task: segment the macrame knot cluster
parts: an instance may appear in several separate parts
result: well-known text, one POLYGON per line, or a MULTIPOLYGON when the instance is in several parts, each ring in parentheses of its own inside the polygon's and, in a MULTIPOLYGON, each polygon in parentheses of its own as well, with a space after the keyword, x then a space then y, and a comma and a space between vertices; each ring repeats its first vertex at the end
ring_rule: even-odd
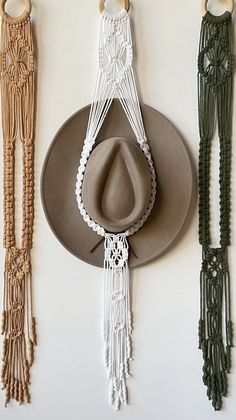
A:
POLYGON ((208 16, 203 17, 203 27, 206 32, 211 31, 211 33, 204 47, 200 50, 198 60, 198 68, 199 74, 201 74, 211 86, 216 94, 221 87, 231 75, 233 71, 234 67, 234 56, 228 45, 228 41, 226 37, 227 36, 228 24, 231 20, 231 15, 229 15, 227 22, 216 22, 214 30, 212 32, 212 22, 208 20, 208 16))

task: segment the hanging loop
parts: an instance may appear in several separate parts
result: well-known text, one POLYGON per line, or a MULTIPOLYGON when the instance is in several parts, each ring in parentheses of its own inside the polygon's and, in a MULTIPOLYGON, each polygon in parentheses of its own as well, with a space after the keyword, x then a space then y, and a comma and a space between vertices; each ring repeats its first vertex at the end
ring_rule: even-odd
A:
MULTIPOLYGON (((201 13, 203 17, 207 12, 208 11, 207 6, 208 0, 201 0, 201 13)), ((234 8, 234 0, 225 0, 226 2, 226 10, 231 13, 233 12, 234 8)))
MULTIPOLYGON (((102 13, 105 8, 105 0, 99 0, 99 9, 101 13, 102 13)), ((130 4, 129 0, 123 0, 124 5, 124 9, 128 12, 130 7, 130 4)))
MULTIPOLYGON (((25 6, 25 11, 22 13, 28 12, 26 13, 30 14, 31 10, 32 7, 31 2, 30 0, 24 0, 25 6)), ((0 0, 0 14, 1 16, 6 13, 5 10, 5 5, 7 1, 8 0, 0 0)))

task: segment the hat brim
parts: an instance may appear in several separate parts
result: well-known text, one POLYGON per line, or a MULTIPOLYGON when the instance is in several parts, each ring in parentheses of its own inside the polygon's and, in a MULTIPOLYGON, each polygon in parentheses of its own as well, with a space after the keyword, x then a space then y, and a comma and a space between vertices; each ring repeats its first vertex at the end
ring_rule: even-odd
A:
MULTIPOLYGON (((190 157, 182 138, 170 122, 156 110, 146 105, 141 105, 141 109, 148 142, 150 146, 157 175, 157 199, 151 214, 144 226, 135 234, 129 237, 130 253, 129 266, 137 267, 159 257, 168 250, 180 234, 189 212, 193 189, 193 173, 190 157)), ((80 259, 92 265, 103 267, 104 253, 103 239, 91 230, 83 220, 78 209, 75 193, 75 186, 80 156, 85 138, 90 106, 87 106, 77 112, 65 122, 54 138, 46 156, 42 172, 41 183, 41 197, 46 217, 51 228, 57 238, 67 250, 80 259)), ((119 101, 114 100, 98 137, 98 141, 111 137, 118 136, 128 138, 135 141, 135 136, 119 101)))

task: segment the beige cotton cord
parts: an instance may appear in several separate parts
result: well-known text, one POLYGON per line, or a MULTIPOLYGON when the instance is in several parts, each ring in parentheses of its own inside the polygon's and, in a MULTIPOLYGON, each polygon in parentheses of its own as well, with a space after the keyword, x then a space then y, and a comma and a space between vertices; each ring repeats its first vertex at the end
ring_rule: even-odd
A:
POLYGON ((4 337, 2 372, 2 381, 5 392, 5 405, 13 398, 20 403, 30 402, 29 387, 30 379, 29 370, 34 358, 34 346, 36 342, 35 319, 32 313, 32 288, 31 255, 33 230, 34 208, 34 98, 35 94, 34 77, 34 52, 31 25, 29 11, 29 1, 26 0, 26 9, 18 18, 11 18, 4 10, 5 1, 1 1, 1 7, 0 11, 2 16, 1 31, 1 91, 4 161, 4 245, 6 252, 4 279, 4 292, 2 330, 4 337), (16 247, 15 220, 15 149, 16 141, 20 141, 22 146, 23 170, 23 185, 22 202, 23 218, 21 243, 20 247, 16 247))

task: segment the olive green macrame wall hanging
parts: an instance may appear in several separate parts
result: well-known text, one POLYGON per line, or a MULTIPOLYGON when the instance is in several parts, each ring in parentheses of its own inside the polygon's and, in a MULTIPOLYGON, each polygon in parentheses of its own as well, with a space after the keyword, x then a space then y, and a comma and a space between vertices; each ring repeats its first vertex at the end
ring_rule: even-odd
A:
POLYGON ((233 1, 228 1, 228 9, 222 16, 216 16, 207 11, 207 1, 202 1, 203 14, 198 61, 198 88, 200 141, 199 160, 199 240, 202 247, 202 268, 200 278, 200 297, 199 346, 203 354, 203 381, 207 388, 207 394, 215 410, 220 410, 222 405, 222 397, 227 395, 228 388, 227 383, 227 374, 230 370, 231 361, 232 333, 232 324, 230 316, 230 282, 228 260, 228 247, 230 243, 230 182, 231 160, 232 99, 232 88, 234 64, 234 56, 232 52, 232 34, 231 29, 232 23, 233 1), (219 160, 219 183, 220 195, 219 199, 220 217, 220 245, 216 248, 211 245, 210 224, 210 175, 212 142, 216 129, 218 133, 220 153, 219 160))

